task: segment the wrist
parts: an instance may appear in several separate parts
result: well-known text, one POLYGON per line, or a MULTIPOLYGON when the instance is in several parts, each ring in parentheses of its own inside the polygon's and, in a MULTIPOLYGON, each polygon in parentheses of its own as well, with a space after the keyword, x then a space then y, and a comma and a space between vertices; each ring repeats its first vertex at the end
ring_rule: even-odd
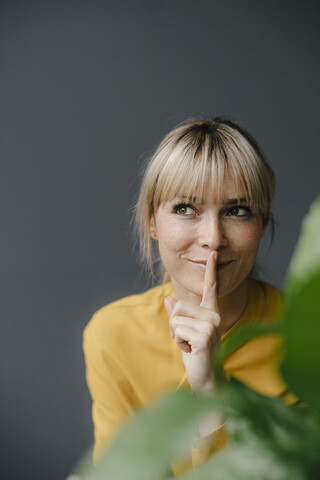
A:
POLYGON ((196 393, 197 393, 201 395, 211 395, 215 390, 215 383, 213 377, 206 382, 200 386, 191 389, 196 393))

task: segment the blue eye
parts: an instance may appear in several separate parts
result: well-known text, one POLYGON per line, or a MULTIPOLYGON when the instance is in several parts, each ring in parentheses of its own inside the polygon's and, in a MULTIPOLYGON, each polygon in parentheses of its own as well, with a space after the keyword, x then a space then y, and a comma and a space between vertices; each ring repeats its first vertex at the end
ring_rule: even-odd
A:
POLYGON ((189 204, 180 203, 178 204, 173 206, 172 212, 179 215, 183 216, 187 216, 192 215, 195 213, 194 207, 193 206, 189 204))

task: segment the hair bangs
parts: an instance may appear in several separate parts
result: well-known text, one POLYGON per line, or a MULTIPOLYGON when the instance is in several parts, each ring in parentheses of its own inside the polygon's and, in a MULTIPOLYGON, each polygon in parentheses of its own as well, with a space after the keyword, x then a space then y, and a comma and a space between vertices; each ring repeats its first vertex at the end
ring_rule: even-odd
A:
POLYGON ((259 166, 261 162, 256 153, 250 145, 244 143, 239 135, 239 140, 237 144, 233 143, 229 144, 225 149, 227 160, 228 172, 242 196, 247 199, 248 203, 253 206, 259 208, 263 215, 267 214, 272 198, 270 198, 268 184, 270 184, 269 178, 266 178, 266 171, 263 175, 259 166))
POLYGON ((176 148, 167 160, 159 174, 154 194, 154 205, 155 210, 162 202, 172 201, 177 196, 189 198, 203 198, 209 180, 212 175, 212 163, 210 158, 204 152, 198 151, 193 147, 188 146, 183 148, 176 148))

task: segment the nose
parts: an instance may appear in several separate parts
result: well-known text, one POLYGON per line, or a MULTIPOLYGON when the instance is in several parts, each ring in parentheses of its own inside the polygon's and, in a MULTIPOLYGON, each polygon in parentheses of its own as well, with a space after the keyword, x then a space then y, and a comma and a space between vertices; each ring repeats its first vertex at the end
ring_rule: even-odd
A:
POLYGON ((199 241, 202 247, 217 251, 222 247, 227 246, 228 242, 225 231, 224 232, 224 227, 218 215, 208 215, 204 218, 203 218, 200 224, 198 233, 199 237, 199 241))

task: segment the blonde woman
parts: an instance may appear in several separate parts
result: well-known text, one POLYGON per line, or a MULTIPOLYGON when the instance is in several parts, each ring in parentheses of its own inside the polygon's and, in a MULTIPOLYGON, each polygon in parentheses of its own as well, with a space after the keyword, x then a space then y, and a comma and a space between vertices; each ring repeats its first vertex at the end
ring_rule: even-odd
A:
MULTIPOLYGON (((124 422, 139 408, 147 408, 161 394, 170 389, 187 388, 199 392, 211 392, 216 387, 211 365, 217 346, 234 329, 243 324, 275 318, 281 304, 281 294, 275 287, 251 277, 260 242, 271 222, 271 204, 275 188, 275 176, 265 156, 256 142, 246 131, 231 121, 217 118, 206 120, 190 120, 172 130, 162 141, 146 167, 135 212, 135 221, 140 240, 142 259, 152 272, 158 257, 165 282, 143 293, 118 300, 103 308, 94 315, 84 332, 84 346, 87 368, 87 380, 93 401, 93 418, 95 433, 94 458, 98 459, 104 449, 124 422)), ((276 372, 277 344, 276 339, 264 337, 247 343, 231 355, 224 364, 224 373, 227 378, 232 374, 257 391, 270 396, 279 396, 285 394, 285 388, 276 372)), ((213 417, 200 426, 200 437, 209 438, 213 446, 222 420, 213 417)))

